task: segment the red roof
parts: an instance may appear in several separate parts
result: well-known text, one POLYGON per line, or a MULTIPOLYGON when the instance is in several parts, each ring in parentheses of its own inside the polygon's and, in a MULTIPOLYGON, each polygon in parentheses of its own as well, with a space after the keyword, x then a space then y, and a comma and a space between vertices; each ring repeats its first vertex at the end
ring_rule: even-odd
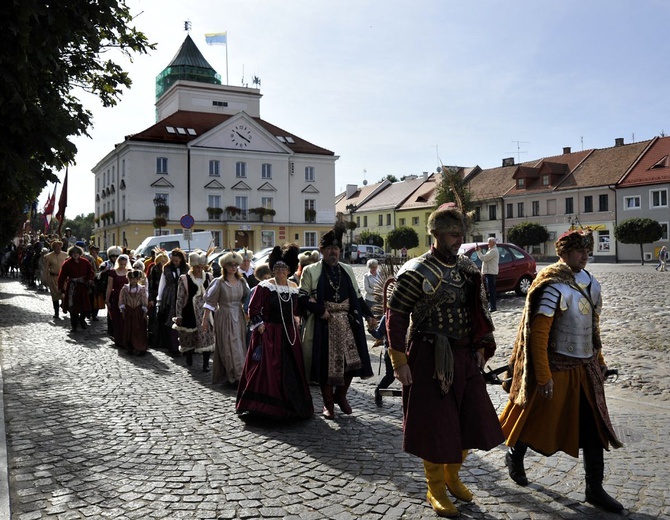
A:
MULTIPOLYGON (((126 136, 126 140, 137 141, 185 144, 204 134, 232 117, 232 114, 217 114, 201 112, 178 111, 139 133, 126 136), (175 129, 184 129, 183 133, 176 132, 172 133, 168 132, 167 127, 175 129)), ((334 155, 334 152, 313 144, 260 118, 252 118, 273 136, 291 137, 295 143, 284 142, 283 144, 288 147, 296 153, 323 155, 334 155)))
POLYGON ((627 187, 656 184, 666 183, 670 182, 670 137, 656 138, 639 160, 631 169, 629 173, 622 178, 617 187, 627 187))

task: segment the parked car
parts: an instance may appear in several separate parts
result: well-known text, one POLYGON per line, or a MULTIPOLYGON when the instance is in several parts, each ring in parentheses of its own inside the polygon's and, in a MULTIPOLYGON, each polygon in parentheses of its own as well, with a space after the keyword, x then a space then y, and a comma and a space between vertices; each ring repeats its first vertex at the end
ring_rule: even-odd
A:
MULTIPOLYGON (((505 292, 514 290, 519 296, 525 296, 537 274, 536 262, 533 257, 521 248, 513 244, 507 243, 499 243, 497 246, 499 250, 499 273, 496 280, 496 292, 505 292)), ((475 251, 476 243, 466 243, 461 245, 458 253, 469 257, 477 266, 481 268, 481 263, 475 251)), ((487 243, 479 244, 481 252, 485 252, 489 249, 487 243)))
POLYGON ((381 260, 385 260, 386 254, 385 252, 381 247, 373 245, 357 244, 351 244, 345 248, 345 258, 349 259, 351 263, 358 263, 362 264, 366 263, 369 259, 373 258, 381 260))

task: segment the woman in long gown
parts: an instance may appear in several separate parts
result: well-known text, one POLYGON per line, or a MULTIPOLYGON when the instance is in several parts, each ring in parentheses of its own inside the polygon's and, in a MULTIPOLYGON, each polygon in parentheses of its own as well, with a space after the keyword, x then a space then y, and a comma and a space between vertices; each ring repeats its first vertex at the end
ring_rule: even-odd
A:
POLYGON ((243 309, 243 304, 249 292, 249 288, 238 268, 242 261, 241 256, 235 252, 228 252, 220 258, 219 263, 222 269, 222 275, 215 279, 208 289, 205 298, 205 309, 202 322, 202 328, 207 331, 210 326, 209 320, 210 314, 214 311, 215 349, 213 355, 212 378, 212 384, 228 384, 235 387, 239 382, 243 368, 246 349, 245 335, 246 331, 246 320, 243 309))
POLYGON ((124 324, 123 339, 123 345, 129 354, 136 352, 140 355, 144 355, 148 349, 147 326, 147 321, 148 299, 146 287, 139 282, 143 279, 143 272, 139 270, 131 270, 128 274, 129 283, 125 285, 121 290, 119 298, 119 308, 123 315, 124 324))
POLYGON ((243 372, 238 389, 236 409, 239 415, 246 412, 279 418, 310 418, 313 414, 313 406, 308 384, 305 376, 300 337, 300 318, 298 314, 298 286, 287 278, 295 271, 298 264, 298 246, 290 245, 283 249, 276 245, 269 258, 269 264, 274 277, 257 285, 249 306, 249 315, 253 330, 250 347, 247 353, 243 372))
POLYGON ((107 280, 107 288, 105 301, 108 309, 108 313, 111 318, 112 332, 114 340, 116 346, 124 346, 123 340, 124 328, 123 315, 119 308, 119 297, 121 289, 129 282, 127 277, 128 271, 127 267, 129 259, 127 254, 122 254, 117 258, 113 269, 109 272, 107 280))
POLYGON ((209 371, 209 360, 211 353, 214 349, 215 341, 214 333, 211 326, 206 330, 202 328, 202 319, 204 315, 205 293, 212 281, 212 275, 208 272, 207 259, 207 253, 202 251, 195 251, 189 255, 189 262, 190 268, 189 273, 180 277, 177 294, 176 311, 173 328, 179 332, 180 351, 186 355, 186 364, 191 367, 193 363, 193 353, 201 353, 203 361, 202 369, 204 373, 209 371))

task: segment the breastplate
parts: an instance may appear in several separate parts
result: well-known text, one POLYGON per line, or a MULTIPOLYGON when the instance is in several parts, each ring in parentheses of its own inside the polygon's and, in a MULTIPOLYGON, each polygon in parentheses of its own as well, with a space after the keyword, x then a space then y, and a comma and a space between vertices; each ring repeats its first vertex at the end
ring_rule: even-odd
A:
POLYGON ((566 284, 555 284, 554 287, 561 293, 560 304, 560 312, 555 314, 549 337, 549 350, 566 356, 578 358, 589 358, 593 356, 593 310, 590 302, 583 294, 566 284))

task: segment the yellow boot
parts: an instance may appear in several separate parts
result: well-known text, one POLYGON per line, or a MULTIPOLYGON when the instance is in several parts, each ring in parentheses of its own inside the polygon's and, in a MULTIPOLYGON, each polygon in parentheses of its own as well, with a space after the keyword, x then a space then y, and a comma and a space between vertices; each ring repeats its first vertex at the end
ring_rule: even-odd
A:
POLYGON ((445 479, 443 464, 437 464, 424 460, 423 463, 428 487, 427 496, 428 501, 438 516, 445 517, 454 517, 459 516, 459 512, 446 494, 445 479))
MULTIPOLYGON (((451 494, 458 499, 465 502, 472 502, 473 496, 469 489, 462 483, 459 477, 459 472, 463 463, 458 464, 445 464, 444 466, 446 486, 451 494)), ((462 461, 464 461, 468 453, 468 450, 463 450, 462 461)))

